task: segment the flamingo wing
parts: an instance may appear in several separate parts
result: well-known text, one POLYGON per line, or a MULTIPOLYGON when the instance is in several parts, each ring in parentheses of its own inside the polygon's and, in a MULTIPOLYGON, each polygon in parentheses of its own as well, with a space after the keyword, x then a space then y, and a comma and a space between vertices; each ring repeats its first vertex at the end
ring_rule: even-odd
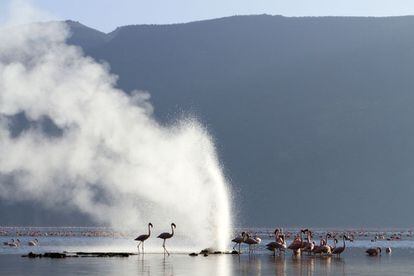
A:
POLYGON ((338 254, 342 253, 345 249, 344 247, 337 247, 332 250, 332 254, 338 254))
POLYGON ((142 235, 141 235, 134 239, 136 241, 146 241, 144 240, 148 239, 149 235, 145 234, 144 234, 142 235))
POLYGON ((156 238, 165 239, 171 238, 172 235, 170 233, 166 232, 162 233, 156 238))
POLYGON ((241 237, 237 237, 233 239, 232 242, 237 243, 241 243, 243 240, 243 238, 241 237))

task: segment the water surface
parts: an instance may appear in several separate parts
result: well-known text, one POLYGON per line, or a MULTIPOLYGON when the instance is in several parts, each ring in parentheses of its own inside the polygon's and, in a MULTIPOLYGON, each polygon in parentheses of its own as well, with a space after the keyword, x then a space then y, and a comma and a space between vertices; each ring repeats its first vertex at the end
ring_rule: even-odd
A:
MULTIPOLYGON (((136 244, 133 240, 133 233, 115 231, 107 228, 0 228, 1 242, 18 237, 21 241, 21 246, 17 248, 5 246, 0 246, 0 266, 2 275, 145 275, 414 275, 414 240, 409 230, 372 230, 356 231, 355 241, 348 244, 348 248, 340 258, 323 256, 324 257, 303 255, 299 257, 292 256, 290 251, 283 255, 274 257, 264 248, 264 244, 272 239, 270 229, 250 229, 264 239, 254 255, 248 255, 245 247, 243 255, 215 255, 190 257, 188 249, 180 247, 179 239, 168 241, 167 245, 172 253, 170 257, 160 254, 162 241, 153 238, 147 242, 146 248, 148 253, 144 255, 134 255, 127 258, 96 258, 90 257, 82 258, 50 259, 46 258, 38 259, 21 258, 21 255, 31 251, 39 253, 43 252, 82 251, 115 251, 136 252, 136 244), (366 248, 371 246, 390 247, 394 250, 391 255, 383 253, 381 257, 367 257, 364 252, 366 248), (39 247, 28 247, 27 242, 35 238, 39 238, 39 247), (399 236, 398 240, 387 241, 386 237, 399 236), (371 242, 374 236, 380 236, 383 240, 371 242)), ((319 235, 323 235, 327 230, 319 229, 315 233, 315 240, 319 235)), ((297 229, 286 229, 285 231, 294 234, 297 229)))

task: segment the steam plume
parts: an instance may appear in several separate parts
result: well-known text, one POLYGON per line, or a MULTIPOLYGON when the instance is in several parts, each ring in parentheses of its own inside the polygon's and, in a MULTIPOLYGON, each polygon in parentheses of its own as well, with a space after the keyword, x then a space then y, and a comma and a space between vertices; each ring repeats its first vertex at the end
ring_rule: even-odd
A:
POLYGON ((54 22, 22 25, 18 27, 3 26, 0 30, 0 109, 0 197, 16 200, 28 200, 40 202, 46 206, 58 206, 75 208, 89 215, 98 222, 118 227, 137 227, 150 221, 160 228, 167 230, 170 222, 174 221, 178 226, 177 230, 190 245, 225 247, 228 239, 230 224, 229 192, 220 168, 212 141, 205 129, 194 119, 183 120, 171 126, 162 126, 151 116, 152 110, 148 93, 135 92, 130 96, 116 88, 116 76, 110 74, 106 67, 83 55, 82 50, 64 43, 70 32, 65 24, 54 22), (24 114, 33 126, 13 136, 10 118, 18 114, 24 114), (40 126, 45 119, 51 121, 59 130, 58 135, 48 135, 40 126))

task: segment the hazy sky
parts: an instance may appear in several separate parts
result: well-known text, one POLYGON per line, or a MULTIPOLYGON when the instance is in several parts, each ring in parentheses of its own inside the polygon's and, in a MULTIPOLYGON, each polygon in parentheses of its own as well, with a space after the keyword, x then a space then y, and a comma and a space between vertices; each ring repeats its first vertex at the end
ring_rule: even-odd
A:
MULTIPOLYGON (((75 20, 94 28, 107 32, 111 31, 118 26, 131 24, 154 23, 158 24, 183 22, 227 16, 238 14, 279 14, 289 16, 307 16, 336 15, 343 16, 347 15, 370 16, 410 15, 414 13, 414 0, 335 0, 258 0, 254 1, 248 0, 163 0, 116 0, 63 0, 59 1, 53 0, 29 0, 38 7, 47 10, 58 18, 75 20)), ((11 0, 0 0, 0 10, 4 9, 11 0)))

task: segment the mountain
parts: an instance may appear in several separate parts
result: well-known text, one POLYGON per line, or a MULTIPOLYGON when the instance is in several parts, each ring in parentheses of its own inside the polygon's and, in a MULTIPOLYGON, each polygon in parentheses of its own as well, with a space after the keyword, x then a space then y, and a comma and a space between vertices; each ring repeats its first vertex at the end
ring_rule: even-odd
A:
POLYGON ((104 33, 88 27, 80 23, 75 21, 68 20, 64 22, 66 23, 70 30, 70 36, 67 43, 76 45, 82 47, 85 51, 91 48, 96 47, 103 44, 107 40, 107 35, 104 33))
POLYGON ((412 200, 414 172, 414 16, 380 18, 358 17, 291 17, 258 15, 253 16, 238 16, 174 25, 139 25, 119 27, 113 33, 105 34, 74 22, 68 22, 73 34, 68 42, 82 47, 86 53, 96 59, 108 62, 113 73, 119 75, 118 86, 128 92, 136 89, 150 91, 156 117, 163 122, 170 122, 183 115, 194 115, 205 125, 214 137, 225 172, 231 183, 240 224, 262 226, 284 225, 353 226, 411 226, 410 211, 414 206, 412 200))

